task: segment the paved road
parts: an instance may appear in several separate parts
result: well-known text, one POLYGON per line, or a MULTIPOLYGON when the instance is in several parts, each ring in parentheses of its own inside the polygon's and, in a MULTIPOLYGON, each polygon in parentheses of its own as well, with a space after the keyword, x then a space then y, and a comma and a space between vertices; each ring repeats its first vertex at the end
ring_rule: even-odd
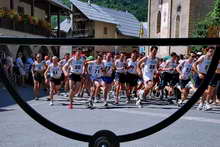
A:
MULTIPOLYGON (((74 109, 72 110, 67 109, 67 99, 61 96, 56 96, 55 105, 51 107, 45 97, 37 101, 32 100, 32 92, 31 88, 19 88, 20 92, 32 107, 36 109, 41 114, 59 125, 72 130, 93 135, 97 131, 103 129, 110 129, 118 135, 129 133, 151 126, 165 118, 177 110, 177 106, 155 101, 151 104, 148 103, 141 109, 132 104, 128 105, 123 104, 124 100, 122 98, 122 104, 119 106, 110 105, 110 109, 103 109, 102 104, 96 104, 97 109, 91 110, 87 109, 84 103, 86 99, 76 99, 74 109)), ((169 127, 151 136, 139 140, 121 144, 122 147, 187 147, 185 146, 194 147, 219 147, 220 129, 220 107, 216 106, 212 111, 206 112, 198 111, 194 108, 188 112, 185 116, 169 127)), ((56 134, 41 126, 24 113, 18 106, 14 104, 6 90, 0 89, 0 131, 1 129, 0 138, 0 147, 60 147, 88 147, 86 143, 75 141, 56 134)))

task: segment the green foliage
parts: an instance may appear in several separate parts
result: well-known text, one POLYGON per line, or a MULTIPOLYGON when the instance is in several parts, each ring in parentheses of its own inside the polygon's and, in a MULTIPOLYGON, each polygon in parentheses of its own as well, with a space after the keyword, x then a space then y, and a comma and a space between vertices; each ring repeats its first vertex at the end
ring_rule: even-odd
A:
MULTIPOLYGON (((208 37, 208 29, 213 26, 220 26, 220 0, 215 0, 214 3, 213 8, 205 18, 196 23, 195 27, 195 31, 193 32, 192 36, 196 38, 204 38, 208 37)), ((195 51, 200 51, 201 46, 194 46, 193 49, 195 51)))
MULTIPOLYGON (((147 2, 149 1, 145 0, 92 0, 92 3, 94 3, 101 6, 118 10, 127 11, 131 13, 140 21, 147 21, 147 2)), ((80 0, 86 2, 89 0, 80 0)))

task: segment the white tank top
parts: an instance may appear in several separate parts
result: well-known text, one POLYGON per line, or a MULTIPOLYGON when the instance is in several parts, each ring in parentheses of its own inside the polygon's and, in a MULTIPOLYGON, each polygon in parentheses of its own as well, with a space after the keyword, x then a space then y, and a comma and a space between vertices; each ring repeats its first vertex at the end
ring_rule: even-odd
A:
POLYGON ((34 71, 43 71, 45 68, 43 62, 37 63, 35 60, 34 65, 34 71))
MULTIPOLYGON (((171 59, 167 61, 167 66, 168 64, 167 68, 176 68, 177 67, 177 63, 171 59)), ((172 70, 167 71, 170 73, 174 73, 176 71, 172 70)))
POLYGON ((191 63, 190 64, 188 60, 184 60, 181 64, 182 64, 182 70, 181 70, 183 74, 183 80, 188 80, 190 77, 190 75, 192 72, 191 73, 192 69, 193 62, 191 63))
POLYGON ((54 65, 52 62, 49 66, 50 70, 49 69, 50 77, 57 79, 59 79, 61 77, 62 73, 62 69, 59 65, 55 66, 54 65))
POLYGON ((155 73, 157 69, 158 59, 156 58, 153 59, 148 57, 145 62, 144 69, 143 68, 145 76, 147 74, 154 74, 155 73))
POLYGON ((94 77, 98 78, 102 76, 102 72, 101 69, 105 66, 101 63, 102 64, 92 63, 91 67, 92 65, 91 69, 91 73, 92 77, 94 77))
POLYGON ((105 70, 106 70, 106 72, 105 76, 111 76, 113 71, 113 65, 112 61, 108 61, 104 60, 103 62, 105 70))
POLYGON ((79 60, 73 59, 70 61, 70 73, 78 74, 82 74, 83 70, 83 66, 84 62, 80 59, 79 60))
POLYGON ((129 59, 128 62, 128 66, 131 68, 128 69, 128 73, 135 74, 137 74, 137 61, 134 61, 133 63, 132 59, 129 59))
POLYGON ((119 59, 115 61, 116 71, 116 72, 120 73, 124 73, 125 71, 125 69, 117 69, 120 68, 125 67, 125 62, 121 62, 119 59))
POLYGON ((206 55, 204 55, 199 58, 200 61, 200 58, 204 58, 203 59, 202 63, 198 65, 198 71, 201 73, 207 74, 208 69, 211 62, 211 59, 208 59, 206 55))

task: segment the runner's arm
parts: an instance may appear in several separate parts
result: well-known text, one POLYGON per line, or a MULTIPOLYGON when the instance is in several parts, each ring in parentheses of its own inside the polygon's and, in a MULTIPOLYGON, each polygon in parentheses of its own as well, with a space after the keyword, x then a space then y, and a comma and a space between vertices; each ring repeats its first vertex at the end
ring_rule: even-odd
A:
POLYGON ((197 65, 202 63, 204 59, 203 57, 199 58, 193 65, 193 70, 197 73, 199 73, 197 66, 197 65))

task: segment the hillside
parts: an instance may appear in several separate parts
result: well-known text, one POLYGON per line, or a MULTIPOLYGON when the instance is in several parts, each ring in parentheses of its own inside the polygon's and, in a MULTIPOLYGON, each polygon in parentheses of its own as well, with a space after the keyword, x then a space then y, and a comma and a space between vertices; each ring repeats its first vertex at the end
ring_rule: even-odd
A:
MULTIPOLYGON (((139 21, 147 21, 147 0, 91 0, 91 2, 96 4, 102 6, 119 10, 127 11, 131 13, 137 17, 139 21)), ((60 1, 69 6, 70 6, 70 4, 69 0, 60 0, 60 1)), ((86 2, 89 0, 80 0, 86 2)))

